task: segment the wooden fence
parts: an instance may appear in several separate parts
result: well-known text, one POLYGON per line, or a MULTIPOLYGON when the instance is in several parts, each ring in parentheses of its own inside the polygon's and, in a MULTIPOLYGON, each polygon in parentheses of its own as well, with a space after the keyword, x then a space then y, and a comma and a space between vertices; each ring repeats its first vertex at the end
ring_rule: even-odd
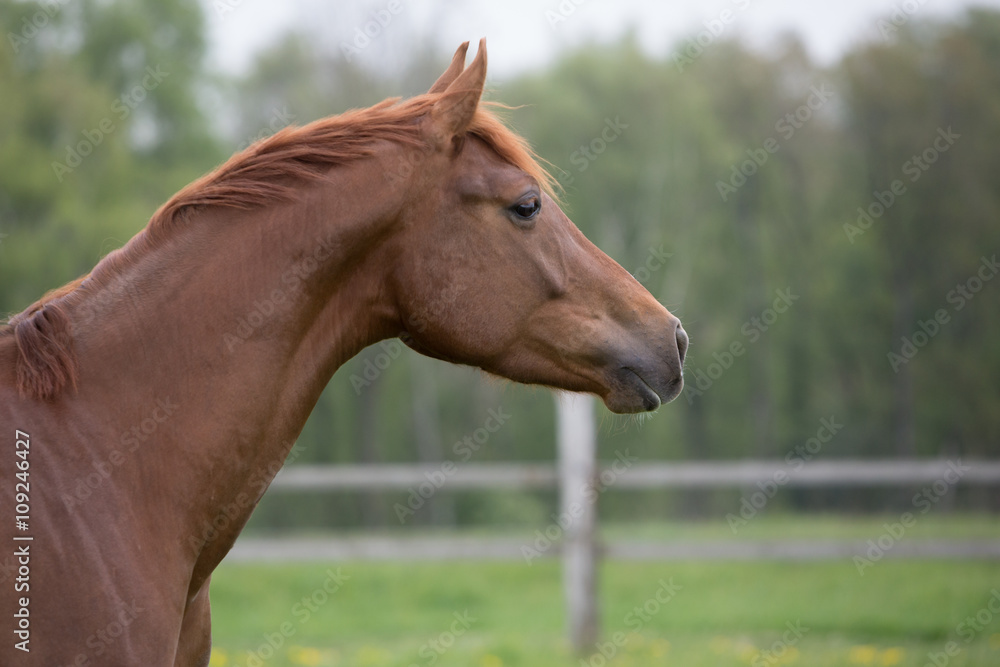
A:
MULTIPOLYGON (((596 594, 596 571, 600 557, 658 560, 681 559, 789 559, 796 560, 848 558, 865 553, 869 543, 810 539, 768 542, 662 543, 626 539, 601 546, 597 538, 597 489, 703 489, 745 487, 750 495, 760 492, 760 486, 809 487, 945 485, 946 491, 957 484, 1000 484, 1000 461, 916 460, 813 460, 796 468, 782 459, 702 462, 634 461, 623 455, 616 461, 597 462, 592 398, 563 394, 558 399, 558 463, 454 463, 445 468, 445 464, 292 465, 279 472, 268 493, 359 490, 412 491, 437 479, 431 494, 441 487, 449 490, 492 489, 560 489, 560 517, 573 517, 558 527, 554 544, 541 555, 562 557, 564 565, 564 582, 570 639, 575 648, 592 647, 599 634, 596 594)), ((374 535, 325 539, 283 539, 276 541, 248 538, 239 539, 230 556, 230 560, 363 559, 524 559, 530 544, 514 540, 446 536, 411 538, 374 535)), ((1000 558, 1000 539, 939 542, 900 542, 888 556, 895 558, 1000 558)))
MULTIPOLYGON (((760 460, 700 462, 639 462, 617 476, 613 489, 722 488, 748 487, 771 480, 776 471, 789 469, 784 460, 760 460)), ((347 465, 292 465, 279 472, 268 492, 369 490, 400 491, 415 488, 441 469, 440 465, 414 464, 351 464, 347 465)), ((888 486, 908 486, 931 483, 942 479, 952 461, 944 459, 918 460, 860 460, 812 461, 791 475, 783 487, 888 486)), ((497 489, 555 489, 560 481, 559 466, 551 463, 465 463, 456 465, 456 469, 444 485, 448 490, 497 489)), ((1000 461, 964 460, 960 464, 970 467, 958 484, 1000 484, 1000 461)), ((595 464, 597 472, 612 470, 609 462, 595 464)))

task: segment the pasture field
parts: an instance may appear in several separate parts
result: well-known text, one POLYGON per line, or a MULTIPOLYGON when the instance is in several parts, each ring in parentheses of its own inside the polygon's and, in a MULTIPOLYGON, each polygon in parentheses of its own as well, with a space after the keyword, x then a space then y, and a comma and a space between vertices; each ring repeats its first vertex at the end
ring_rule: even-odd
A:
MULTIPOLYGON (((886 559, 859 574, 851 560, 811 562, 604 562, 599 589, 603 604, 603 638, 592 655, 581 658, 570 655, 565 638, 561 568, 558 560, 523 562, 362 562, 285 564, 223 564, 213 578, 213 666, 270 665, 274 666, 467 667, 616 667, 656 665, 770 667, 780 665, 826 666, 983 667, 1000 665, 1000 612, 1000 563, 985 561, 903 561, 886 559)), ((878 536, 883 520, 830 518, 788 519, 762 517, 747 527, 750 539, 783 537, 868 538, 878 536)), ((927 517, 913 529, 913 539, 995 538, 998 534, 995 517, 927 517)), ((722 523, 607 528, 605 536, 723 539, 732 532, 722 523)))

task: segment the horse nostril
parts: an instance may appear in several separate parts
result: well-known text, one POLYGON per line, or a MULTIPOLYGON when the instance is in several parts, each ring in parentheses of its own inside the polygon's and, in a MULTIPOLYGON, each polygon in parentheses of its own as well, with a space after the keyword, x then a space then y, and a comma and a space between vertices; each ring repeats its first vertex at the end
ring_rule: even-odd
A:
POLYGON ((688 346, 689 341, 688 336, 679 323, 675 332, 678 351, 681 364, 683 364, 688 346))

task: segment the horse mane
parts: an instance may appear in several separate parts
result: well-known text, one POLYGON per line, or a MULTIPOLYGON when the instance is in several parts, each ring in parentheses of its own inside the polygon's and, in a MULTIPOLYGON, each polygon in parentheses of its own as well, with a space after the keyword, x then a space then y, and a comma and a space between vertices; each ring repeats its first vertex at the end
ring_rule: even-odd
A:
POLYGON ((12 333, 19 353, 16 365, 16 382, 21 397, 34 397, 45 400, 53 399, 66 385, 76 388, 77 362, 73 347, 69 316, 60 301, 66 295, 76 290, 83 277, 48 293, 24 311, 10 318, 8 325, 0 329, 0 335, 12 333))
MULTIPOLYGON (((419 124, 442 94, 429 93, 401 102, 396 97, 372 106, 321 119, 300 127, 287 127, 233 155, 219 167, 180 190, 155 212, 146 226, 123 247, 105 256, 90 273, 50 292, 0 327, 0 339, 13 334, 18 353, 16 379, 20 396, 52 401, 67 386, 75 388, 77 379, 77 361, 73 347, 71 319, 63 300, 105 283, 146 252, 159 246, 179 221, 187 218, 189 213, 203 207, 216 206, 248 210, 294 199, 302 183, 320 179, 330 168, 372 155, 375 141, 385 140, 416 147, 427 145, 419 124)), ((481 102, 466 133, 481 139, 503 159, 534 177, 544 191, 556 198, 556 182, 524 139, 510 130, 492 110, 505 107, 495 103, 481 102)))

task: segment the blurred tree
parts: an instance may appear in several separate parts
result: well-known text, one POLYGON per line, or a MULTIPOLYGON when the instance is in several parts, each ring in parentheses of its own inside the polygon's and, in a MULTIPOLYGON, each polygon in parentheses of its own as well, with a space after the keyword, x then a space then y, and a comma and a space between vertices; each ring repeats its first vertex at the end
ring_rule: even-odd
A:
MULTIPOLYGON (((889 42, 859 44, 836 66, 825 69, 811 62, 802 43, 788 36, 763 53, 737 41, 716 41, 684 67, 646 55, 630 34, 612 44, 589 44, 563 55, 553 66, 509 80, 490 96, 519 107, 506 114, 559 175, 566 212, 584 231, 682 319, 692 338, 686 373, 688 388, 680 400, 643 422, 605 415, 599 446, 604 459, 626 450, 643 460, 783 456, 815 435, 821 419, 832 416, 846 426, 819 456, 997 455, 999 443, 1000 310, 986 268, 1000 249, 1000 163, 1000 12, 975 9, 954 22, 912 20, 889 42), (895 364, 891 359, 943 308, 949 319, 911 357, 895 364), (781 289, 799 297, 777 320, 758 325, 781 289), (956 135, 945 151, 938 138, 956 135)), ((172 193, 227 155, 282 127, 426 89, 449 61, 428 34, 394 21, 391 69, 370 49, 349 60, 335 40, 311 32, 293 33, 259 55, 247 76, 226 80, 206 72, 204 16, 197 0, 83 0, 64 4, 13 2, 0 4, 0 24, 8 44, 0 57, 0 310, 17 312, 46 291, 90 269, 102 254, 126 241, 172 193)), ((372 362, 386 350, 377 344, 344 365, 324 393, 295 449, 297 463, 460 459, 456 444, 480 428, 491 409, 511 416, 468 460, 552 460, 555 420, 548 392, 487 380, 474 371, 420 359, 405 349, 372 376, 372 362)), ((392 508, 410 494, 268 496, 252 523, 258 527, 400 523, 392 508)), ((548 522, 556 497, 550 493, 450 493, 444 489, 405 524, 548 522)), ((627 517, 728 512, 734 495, 648 493, 607 495, 601 512, 627 517)), ((833 492, 785 494, 776 503, 867 507, 881 496, 833 492)))
POLYGON ((87 2, 67 4, 22 2, 0 4, 0 24, 11 48, 0 49, 0 86, 4 99, 0 129, 0 232, 7 235, 0 247, 0 311, 19 311, 45 291, 88 271, 100 257, 142 228, 158 204, 221 158, 205 115, 196 105, 198 87, 202 81, 204 40, 200 9, 196 0, 87 2))
POLYGON ((951 290, 975 277, 983 257, 990 258, 1000 243, 996 226, 997 191, 984 176, 996 168, 994 152, 982 149, 998 131, 998 87, 988 83, 996 80, 996 46, 1000 25, 996 13, 971 12, 964 27, 917 24, 900 30, 896 43, 863 47, 844 60, 850 95, 849 129, 857 135, 869 177, 851 228, 858 231, 867 213, 872 227, 854 245, 871 244, 878 254, 872 259, 885 270, 891 296, 889 334, 876 337, 885 351, 877 365, 893 398, 891 439, 897 452, 904 455, 983 447, 996 439, 995 421, 983 398, 995 405, 997 387, 990 388, 973 378, 996 364, 996 348, 983 333, 997 328, 996 310, 988 305, 989 296, 977 303, 951 290), (961 372, 964 381, 953 386, 978 389, 940 392, 942 381, 950 385, 961 372), (968 375, 968 361, 975 357, 979 371, 968 375), (936 313, 943 313, 948 321, 932 327, 936 313))

